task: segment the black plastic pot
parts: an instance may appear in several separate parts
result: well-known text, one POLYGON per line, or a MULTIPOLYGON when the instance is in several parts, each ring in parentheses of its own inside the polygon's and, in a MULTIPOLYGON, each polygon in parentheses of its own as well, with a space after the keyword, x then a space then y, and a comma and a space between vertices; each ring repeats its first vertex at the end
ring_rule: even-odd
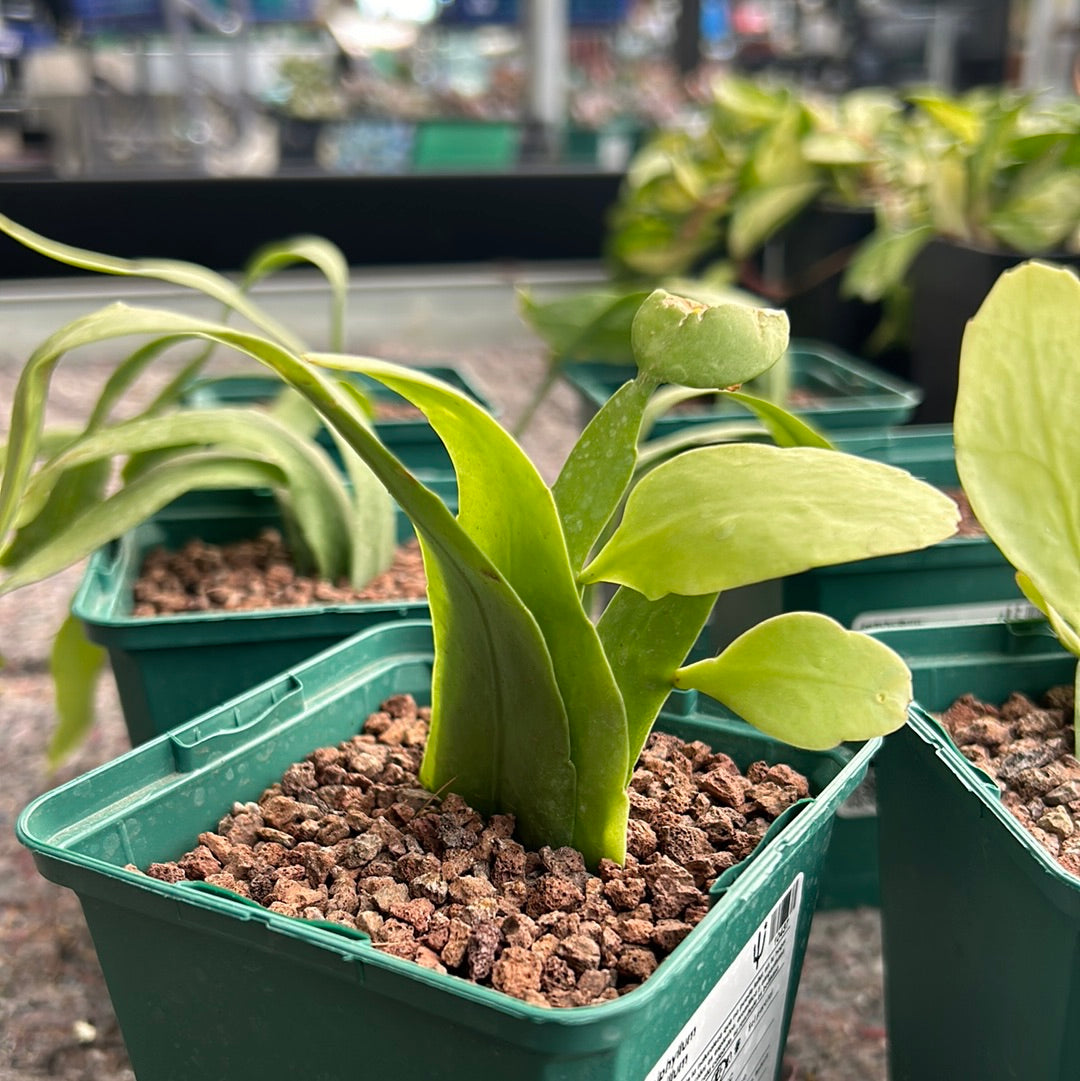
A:
POLYGON ((955 405, 960 351, 965 325, 975 314, 998 277, 1009 268, 1032 258, 1080 269, 1080 255, 1059 253, 1034 256, 977 248, 937 237, 920 253, 909 274, 912 297, 910 380, 923 390, 923 398, 914 419, 919 424, 951 422, 955 405))
POLYGON ((840 284, 843 273, 855 249, 874 230, 875 218, 872 208, 848 207, 816 202, 767 241, 744 273, 744 284, 783 307, 788 313, 793 337, 819 339, 858 354, 881 318, 881 305, 841 297, 840 284))

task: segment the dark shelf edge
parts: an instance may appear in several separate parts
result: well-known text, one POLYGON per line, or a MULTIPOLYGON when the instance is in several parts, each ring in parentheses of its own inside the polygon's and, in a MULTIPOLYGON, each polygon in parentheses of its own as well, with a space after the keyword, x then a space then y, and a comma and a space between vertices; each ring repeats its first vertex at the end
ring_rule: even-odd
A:
MULTIPOLYGON (((256 178, 177 177, 61 180, 54 178, 0 177, 0 211, 21 224, 66 243, 126 257, 155 256, 191 260, 222 270, 236 270, 261 243, 299 233, 316 233, 336 242, 353 266, 594 259, 601 256, 608 211, 617 194, 622 174, 601 172, 523 171, 510 173, 371 176, 283 176, 256 178)), ((0 278, 52 277, 70 271, 12 242, 0 239, 0 278)))

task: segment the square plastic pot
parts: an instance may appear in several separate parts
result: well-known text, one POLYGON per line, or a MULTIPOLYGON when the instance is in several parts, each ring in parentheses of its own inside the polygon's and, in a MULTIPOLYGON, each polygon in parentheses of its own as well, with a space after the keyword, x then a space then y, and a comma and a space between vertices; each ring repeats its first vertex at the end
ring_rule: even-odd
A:
MULTIPOLYGON (((921 397, 917 389, 830 345, 810 340, 793 340, 789 350, 791 389, 813 397, 809 400, 787 405, 789 409, 824 431, 901 425, 910 420, 921 397)), ((633 366, 595 362, 575 362, 562 365, 563 375, 580 394, 585 420, 589 419, 619 387, 634 375, 633 366)), ((692 427, 730 419, 734 423, 745 423, 751 416, 746 410, 727 401, 718 406, 693 412, 669 412, 659 419, 650 436, 658 438, 692 427)))
POLYGON ((167 884, 124 868, 178 857, 237 800, 251 800, 311 749, 350 738, 388 695, 407 692, 427 701, 432 663, 430 625, 408 621, 370 629, 227 704, 34 801, 20 816, 16 831, 45 876, 79 894, 138 1081, 189 1081, 197 1077, 260 1081, 269 1076, 416 1081, 493 1078, 527 1081, 657 1081, 678 1076, 776 1078, 816 896, 818 872, 836 807, 859 781, 877 742, 857 754, 800 752, 776 743, 687 694, 675 696, 661 724, 681 736, 708 740, 741 762, 783 759, 810 776, 813 796, 716 888, 716 903, 702 922, 641 987, 612 1003, 567 1010, 540 1008, 379 952, 359 933, 287 917, 183 883, 167 884))
MULTIPOLYGON (((147 552, 160 545, 175 550, 194 537, 215 545, 253 537, 264 527, 282 525, 277 506, 269 491, 194 492, 93 555, 71 605, 73 614, 81 620, 87 637, 107 650, 125 721, 133 746, 159 735, 364 628, 391 620, 427 618, 427 599, 234 611, 187 612, 169 615, 137 616, 133 615, 133 586, 147 552)), ((399 543, 413 536, 409 521, 399 510, 397 517, 399 543)), ((430 484, 453 507, 457 492, 453 484, 430 484)))
POLYGON ((925 1081, 930 1078, 1027 1079, 1073 1081, 1080 1076, 1080 881, 1063 870, 1003 807, 996 784, 967 761, 927 710, 942 711, 963 692, 999 704, 1014 690, 1037 697, 1051 686, 1073 681, 1077 660, 1057 646, 1044 624, 942 625, 881 630, 874 634, 904 656, 913 670, 917 703, 904 730, 889 736, 876 760, 887 1026, 891 1081, 925 1081))
MULTIPOLYGON (((376 421, 375 429, 380 438, 411 472, 422 477, 433 475, 454 475, 452 464, 444 445, 426 419, 419 414, 415 417, 387 418, 376 421)), ((195 382, 183 397, 186 405, 199 408, 251 405, 271 401, 282 388, 280 381, 273 376, 257 374, 208 378, 195 382)), ((422 366, 418 370, 442 380, 471 398, 495 416, 494 406, 468 377, 455 368, 444 366, 422 366)), ((407 404, 405 400, 376 382, 361 375, 353 375, 352 379, 377 402, 407 404)), ((329 433, 324 429, 315 436, 319 443, 336 456, 336 447, 329 433)))

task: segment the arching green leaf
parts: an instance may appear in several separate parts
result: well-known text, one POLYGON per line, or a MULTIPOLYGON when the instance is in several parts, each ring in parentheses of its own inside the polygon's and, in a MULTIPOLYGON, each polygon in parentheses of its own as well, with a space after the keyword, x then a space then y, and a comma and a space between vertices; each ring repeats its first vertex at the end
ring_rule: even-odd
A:
POLYGON ((242 315, 262 331, 290 348, 302 349, 302 345, 287 328, 265 313, 245 295, 242 289, 223 276, 202 266, 177 260, 125 259, 81 249, 46 238, 0 214, 0 231, 32 250, 62 263, 92 272, 162 281, 200 292, 242 315))
POLYGON ((114 495, 88 508, 63 531, 37 547, 24 559, 10 567, 7 577, 0 581, 0 595, 52 576, 91 554, 98 548, 133 528, 186 492, 203 488, 248 488, 280 485, 284 479, 281 470, 263 461, 226 456, 211 452, 193 452, 170 460, 145 472, 114 495))
MULTIPOLYGON (((350 501, 335 467, 317 444, 297 437, 268 414, 253 410, 223 408, 185 411, 160 418, 138 418, 91 432, 40 468, 28 485, 19 512, 19 524, 34 521, 56 484, 71 471, 86 464, 106 462, 116 456, 188 447, 212 446, 223 451, 239 451, 258 456, 280 468, 295 520, 320 575, 333 581, 352 572, 351 551, 354 540, 350 501)), ((357 584, 361 585, 389 563, 368 572, 357 584)), ((392 523, 392 510, 385 515, 392 523)))
POLYGON ((268 244, 257 250, 246 265, 244 276, 244 290, 248 289, 255 283, 276 270, 302 262, 311 263, 324 275, 331 289, 331 318, 329 347, 334 350, 344 349, 344 325, 349 283, 349 267, 340 248, 323 238, 310 235, 301 235, 268 244))
POLYGON ((58 722, 51 736, 47 750, 48 766, 55 768, 75 749, 80 745, 94 723, 94 697, 99 678, 107 659, 106 649, 86 639, 81 620, 69 613, 54 640, 50 657, 50 667, 54 681, 58 722))
MULTIPOLYGON (((526 455, 489 414, 465 395, 425 374, 371 359, 317 354, 310 359, 322 366, 364 372, 420 407, 449 451, 458 477, 459 523, 467 535, 483 551, 535 618, 546 643, 569 720, 571 755, 577 774, 577 807, 574 844, 592 861, 624 843, 626 798, 623 786, 627 764, 626 718, 617 688, 597 634, 580 603, 554 498, 526 455)), ((504 718, 503 723, 525 723, 520 716, 504 718)), ((519 708, 532 715, 534 707, 524 701, 519 708)), ((407 512, 409 504, 394 493, 407 512)))
POLYGON ((43 544, 48 543, 59 533, 70 528, 72 523, 84 510, 103 500, 110 475, 110 464, 107 460, 83 464, 52 478, 51 482, 41 493, 32 512, 27 508, 20 508, 23 514, 22 523, 7 545, 0 550, 0 566, 11 566, 22 561, 43 544))

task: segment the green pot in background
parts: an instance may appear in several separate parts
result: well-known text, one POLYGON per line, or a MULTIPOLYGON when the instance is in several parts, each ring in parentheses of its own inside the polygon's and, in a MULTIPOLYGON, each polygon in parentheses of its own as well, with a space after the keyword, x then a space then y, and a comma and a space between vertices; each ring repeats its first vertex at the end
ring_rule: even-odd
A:
MULTIPOLYGON (((81 620, 86 636, 107 650, 125 721, 133 746, 159 735, 360 630, 381 622, 427 617, 427 599, 234 611, 191 612, 150 616, 133 616, 133 586, 147 551, 159 545, 175 550, 194 537, 215 545, 255 537, 264 526, 282 526, 278 507, 269 491, 194 492, 93 555, 71 605, 73 614, 81 620)), ((456 503, 456 486, 429 482, 451 507, 456 503)), ((396 512, 399 543, 412 536, 412 526, 402 512, 396 512)))
MULTIPOLYGON (((906 423, 912 416, 920 398, 915 388, 827 344, 808 340, 793 340, 788 352, 791 398, 784 407, 827 433, 854 428, 887 427, 906 423)), ((586 422, 635 373, 631 365, 575 362, 562 365, 563 376, 579 393, 586 422)), ((650 437, 659 438, 695 426, 723 421, 745 423, 751 414, 729 401, 716 406, 667 412, 655 425, 650 437)))

